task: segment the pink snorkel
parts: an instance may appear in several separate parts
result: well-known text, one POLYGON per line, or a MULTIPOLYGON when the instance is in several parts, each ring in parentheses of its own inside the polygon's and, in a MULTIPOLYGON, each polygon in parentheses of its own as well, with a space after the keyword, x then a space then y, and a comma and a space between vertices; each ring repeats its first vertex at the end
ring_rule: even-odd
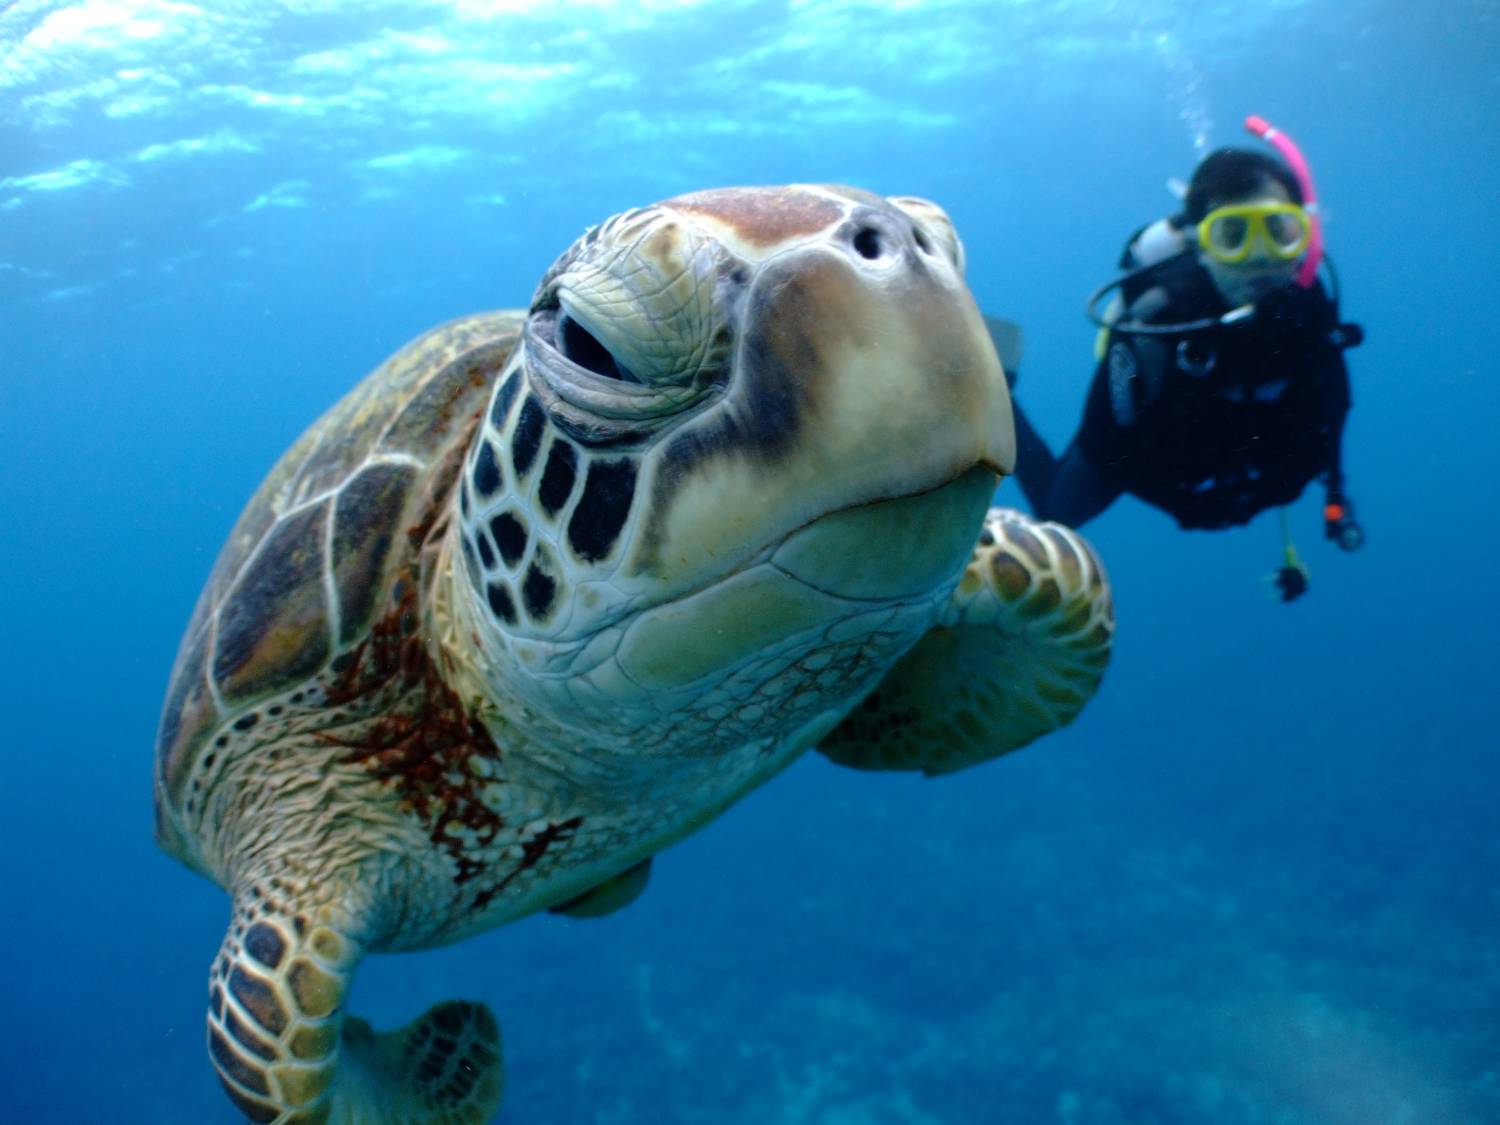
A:
POLYGON ((1258 115, 1251 115, 1245 119, 1245 127, 1250 133, 1274 146, 1290 168, 1299 183, 1303 197, 1303 206, 1308 215, 1310 225, 1308 246, 1304 260, 1295 279, 1296 284, 1304 288, 1311 287, 1323 255, 1323 243, 1319 210, 1309 165, 1292 139, 1258 115))

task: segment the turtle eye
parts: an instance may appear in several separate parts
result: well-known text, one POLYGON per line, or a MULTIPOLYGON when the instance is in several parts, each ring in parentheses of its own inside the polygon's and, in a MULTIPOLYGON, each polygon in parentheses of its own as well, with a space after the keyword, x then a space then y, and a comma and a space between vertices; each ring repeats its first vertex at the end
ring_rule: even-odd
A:
POLYGON ((639 379, 622 364, 615 357, 592 333, 566 312, 559 312, 555 336, 557 350, 575 365, 602 377, 632 383, 641 383, 639 379))
POLYGON ((590 231, 559 259, 537 290, 522 331, 523 357, 531 384, 551 420, 573 440, 587 446, 642 440, 648 433, 682 415, 724 385, 731 373, 733 339, 721 291, 726 255, 719 243, 657 209, 628 212, 590 231))

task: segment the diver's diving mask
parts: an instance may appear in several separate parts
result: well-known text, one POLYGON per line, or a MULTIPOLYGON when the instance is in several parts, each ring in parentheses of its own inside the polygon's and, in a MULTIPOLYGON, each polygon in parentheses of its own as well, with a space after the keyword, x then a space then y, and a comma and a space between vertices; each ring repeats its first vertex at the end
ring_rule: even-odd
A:
POLYGON ((1229 204, 1210 211, 1198 225, 1198 240, 1201 248, 1221 262, 1234 264, 1246 261, 1257 239, 1272 257, 1285 261, 1299 257, 1308 249, 1311 232, 1310 218, 1303 208, 1291 203, 1229 204))

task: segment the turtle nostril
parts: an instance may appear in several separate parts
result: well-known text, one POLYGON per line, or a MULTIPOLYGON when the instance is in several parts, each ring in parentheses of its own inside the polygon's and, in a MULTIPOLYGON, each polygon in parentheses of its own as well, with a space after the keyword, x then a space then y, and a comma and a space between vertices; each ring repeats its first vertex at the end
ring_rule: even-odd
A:
POLYGON ((881 234, 876 228, 866 226, 858 230, 853 239, 853 247, 860 256, 869 260, 876 260, 884 254, 884 240, 881 234))
POLYGON ((933 247, 928 237, 921 227, 913 224, 912 229, 913 237, 916 244, 923 253, 929 254, 933 254, 933 247))

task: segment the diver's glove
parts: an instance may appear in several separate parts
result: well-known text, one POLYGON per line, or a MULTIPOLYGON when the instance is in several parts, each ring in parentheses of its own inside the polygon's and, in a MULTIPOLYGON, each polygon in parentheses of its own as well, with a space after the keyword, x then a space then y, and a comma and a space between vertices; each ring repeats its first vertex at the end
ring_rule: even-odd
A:
POLYGON ((1329 342, 1335 347, 1341 350, 1357 347, 1364 342, 1365 332, 1361 325, 1351 322, 1345 322, 1337 325, 1329 334, 1329 342))
POLYGON ((1364 543, 1364 533, 1354 514, 1353 503, 1341 495, 1330 492, 1324 507, 1324 521, 1325 537, 1334 541, 1343 551, 1353 551, 1359 549, 1364 543))
POLYGON ((1300 327, 1306 322, 1310 309, 1305 292, 1293 286, 1287 285, 1269 291, 1258 298, 1254 305, 1254 320, 1258 321, 1262 330, 1270 321, 1286 327, 1300 327))

